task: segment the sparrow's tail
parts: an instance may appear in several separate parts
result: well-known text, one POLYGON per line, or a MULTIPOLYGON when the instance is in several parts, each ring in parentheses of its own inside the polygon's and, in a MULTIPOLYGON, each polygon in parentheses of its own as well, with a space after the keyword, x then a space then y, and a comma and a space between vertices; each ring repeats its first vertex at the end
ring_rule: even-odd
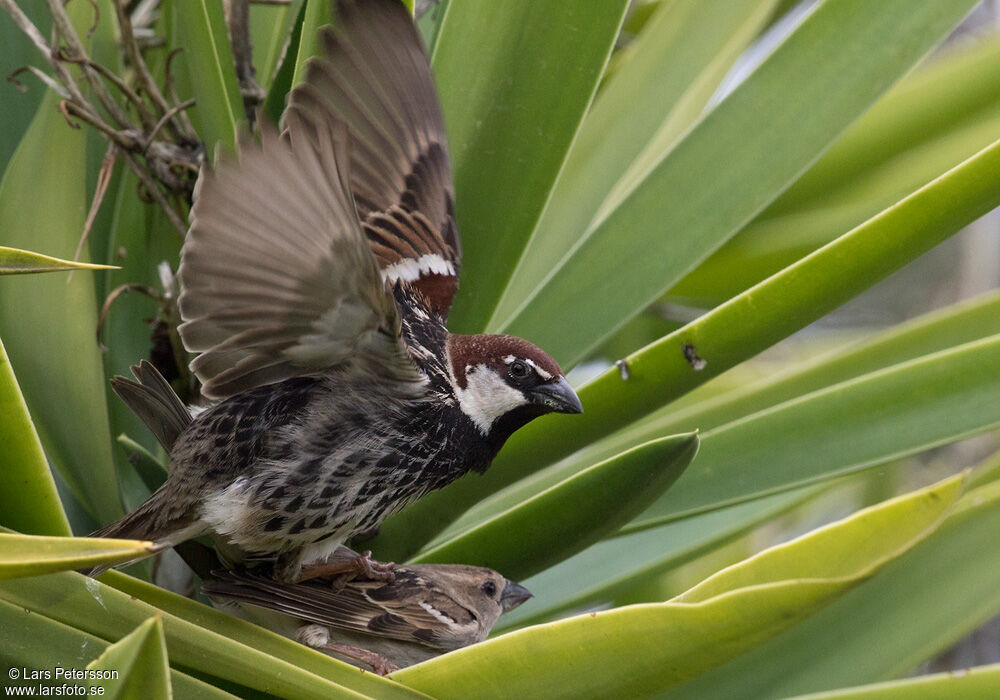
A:
MULTIPOLYGON (((151 554, 202 534, 205 528, 188 513, 171 508, 172 493, 166 489, 169 482, 158 489, 138 509, 113 523, 92 533, 91 537, 153 541, 156 545, 151 554)), ((79 572, 95 577, 110 567, 103 565, 79 572)))
MULTIPOLYGON (((177 438, 192 419, 190 413, 165 379, 151 363, 145 360, 130 368, 138 383, 117 375, 111 381, 112 387, 119 396, 147 426, 162 446, 169 452, 177 438)), ((153 541, 157 546, 151 553, 173 546, 201 533, 197 522, 186 514, 175 515, 170 507, 171 498, 165 487, 161 487, 135 511, 116 522, 94 532, 91 537, 153 541)), ((95 577, 110 567, 100 566, 80 572, 95 577)))
POLYGON ((114 377, 111 381, 112 388, 118 395, 145 424, 164 448, 169 452, 177 438, 192 420, 190 412, 173 390, 169 383, 150 362, 144 360, 130 368, 138 383, 121 376, 114 377))

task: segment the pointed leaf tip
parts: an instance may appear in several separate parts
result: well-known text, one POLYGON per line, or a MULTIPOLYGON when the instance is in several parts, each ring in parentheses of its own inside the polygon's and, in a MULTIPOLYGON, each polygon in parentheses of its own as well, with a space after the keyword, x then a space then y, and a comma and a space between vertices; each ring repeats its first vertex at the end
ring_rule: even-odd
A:
POLYGON ((102 565, 120 564, 152 554, 162 548, 154 543, 147 541, 95 538, 38 536, 13 533, 0 533, 0 580, 35 576, 102 565))
POLYGON ((93 689, 98 687, 103 688, 103 693, 91 692, 110 698, 149 698, 153 700, 168 700, 173 697, 163 626, 161 615, 156 614, 143 622, 134 630, 109 647, 96 659, 86 666, 88 670, 105 673, 97 673, 101 678, 88 681, 88 686, 93 689))
POLYGON ((121 269, 115 266, 66 260, 38 253, 0 245, 0 275, 29 274, 58 271, 121 269))

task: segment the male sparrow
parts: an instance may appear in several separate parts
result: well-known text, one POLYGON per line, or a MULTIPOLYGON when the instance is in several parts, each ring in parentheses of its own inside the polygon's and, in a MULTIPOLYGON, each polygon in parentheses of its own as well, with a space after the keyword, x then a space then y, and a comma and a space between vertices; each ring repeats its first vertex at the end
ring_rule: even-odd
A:
POLYGON ((385 517, 471 470, 484 471, 512 432, 548 412, 579 413, 583 407, 555 361, 528 341, 507 335, 450 335, 444 322, 458 283, 460 240, 453 216, 453 188, 443 124, 427 59, 410 15, 398 0, 337 0, 335 27, 320 30, 321 55, 308 63, 303 84, 292 91, 280 134, 263 124, 260 139, 242 138, 238 157, 222 155, 215 170, 202 172, 181 257, 180 333, 206 397, 214 401, 174 436, 168 480, 136 511, 95 535, 150 540, 169 546, 210 533, 230 561, 265 559, 273 561, 277 578, 289 582, 324 574, 323 562, 347 537, 376 528, 385 517))

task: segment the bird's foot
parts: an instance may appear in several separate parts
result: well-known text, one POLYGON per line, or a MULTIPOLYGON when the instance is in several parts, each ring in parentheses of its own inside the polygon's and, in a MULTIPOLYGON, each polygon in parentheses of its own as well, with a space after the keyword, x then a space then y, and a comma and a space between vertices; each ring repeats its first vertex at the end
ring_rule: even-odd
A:
POLYGON ((380 562, 372 559, 372 554, 370 550, 366 550, 361 554, 354 558, 353 563, 356 566, 360 576, 373 581, 378 580, 393 583, 395 580, 395 564, 391 562, 380 562))
POLYGON ((399 668, 385 657, 369 650, 349 645, 329 642, 321 648, 335 653, 361 662, 371 667, 375 673, 381 676, 385 676, 399 668))
POLYGON ((373 560, 370 551, 366 551, 361 554, 339 558, 335 561, 328 561, 324 563, 304 565, 301 570, 297 582, 301 582, 318 578, 331 578, 334 585, 342 586, 346 581, 354 580, 360 578, 373 581, 380 580, 391 584, 395 579, 395 564, 390 562, 380 562, 373 560))
POLYGON ((383 656, 373 651, 350 645, 332 642, 330 640, 330 630, 326 626, 315 624, 301 626, 296 632, 295 639, 299 642, 315 649, 326 650, 363 663, 369 666, 378 674, 384 676, 399 668, 383 656))

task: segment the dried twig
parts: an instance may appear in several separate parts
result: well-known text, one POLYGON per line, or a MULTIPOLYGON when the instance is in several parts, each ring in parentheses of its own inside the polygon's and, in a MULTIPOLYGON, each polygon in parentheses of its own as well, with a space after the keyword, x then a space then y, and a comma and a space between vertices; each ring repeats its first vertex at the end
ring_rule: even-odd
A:
POLYGON ((93 21, 87 32, 87 38, 90 39, 95 32, 99 24, 100 18, 100 10, 96 0, 87 0, 93 9, 94 15, 93 21))
MULTIPOLYGON (((88 62, 80 62, 82 72, 102 107, 121 128, 129 128, 133 126, 128 116, 110 94, 96 72, 87 65, 88 62)), ((46 0, 48 6, 53 17, 53 26, 58 36, 65 40, 74 56, 82 58, 86 56, 86 51, 67 14, 61 0, 46 0)))
MULTIPOLYGON (((149 96, 153 103, 152 109, 126 81, 112 71, 90 59, 60 0, 45 0, 53 17, 53 44, 49 43, 13 0, 0 0, 0 8, 12 17, 16 25, 36 47, 51 67, 55 78, 31 66, 15 71, 10 78, 17 85, 16 76, 25 70, 33 72, 61 97, 59 109, 71 127, 80 129, 80 121, 99 131, 111 143, 99 178, 98 187, 81 242, 82 246, 107 187, 116 152, 136 175, 149 197, 160 206, 179 235, 184 236, 186 224, 163 189, 189 197, 203 157, 202 148, 184 112, 194 103, 190 100, 173 105, 168 103, 152 78, 138 48, 128 15, 119 0, 113 0, 118 16, 123 48, 134 70, 139 88, 149 96), (110 93, 109 87, 118 90, 135 109, 142 127, 137 129, 129 115, 110 93), (100 109, 94 106, 67 67, 68 62, 78 65, 100 109), (170 128, 177 143, 156 139, 164 127, 170 128)), ((146 15, 151 15, 156 0, 145 0, 141 5, 146 15)))
POLYGON ((71 63, 84 64, 97 72, 105 79, 114 85, 136 109, 144 128, 151 128, 155 123, 155 119, 148 109, 144 101, 118 76, 104 66, 92 61, 85 57, 68 56, 65 52, 60 52, 59 58, 71 63))
MULTIPOLYGON (((147 145, 144 154, 148 152, 149 148, 153 145, 155 137, 163 126, 178 113, 195 105, 195 99, 192 98, 171 108, 161 118, 151 129, 147 136, 147 145)), ((194 171, 197 172, 197 167, 194 171)))
MULTIPOLYGON (((144 93, 148 95, 162 115, 170 111, 171 107, 156 84, 141 53, 134 34, 130 18, 125 9, 118 0, 114 0, 114 4, 118 20, 122 46, 129 62, 135 71, 140 88, 144 93)), ((178 121, 170 120, 169 124, 172 131, 176 137, 182 140, 192 142, 197 140, 193 130, 189 130, 189 125, 182 120, 178 121)), ((47 0, 51 2, 59 0, 47 0)))
POLYGON ((96 337, 99 348, 101 352, 108 352, 108 347, 102 342, 103 328, 112 305, 121 295, 130 291, 137 291, 160 303, 162 302, 162 297, 155 289, 149 286, 135 283, 127 283, 119 286, 112 290, 106 298, 99 313, 96 326, 96 337))
MULTIPOLYGON (((171 71, 173 59, 183 51, 183 47, 178 47, 173 49, 169 52, 165 61, 164 74, 164 89, 171 101, 175 104, 181 104, 181 101, 174 88, 174 83, 172 71, 171 71)), ((193 127, 185 111, 181 111, 178 116, 184 125, 184 128, 191 133, 195 133, 193 127)))
POLYGON ((50 76, 34 66, 28 65, 17 69, 8 76, 7 80, 13 83, 19 91, 25 92, 27 88, 17 79, 17 76, 24 72, 31 72, 64 100, 70 100, 73 98, 65 88, 50 76))
MULTIPOLYGON (((74 262, 78 260, 98 212, 102 203, 111 180, 117 158, 116 147, 112 142, 109 146, 103 159, 98 175, 95 191, 85 224, 73 258, 74 262)), ((72 271, 69 272, 68 278, 72 276, 72 271)))
POLYGON ((252 47, 250 37, 249 14, 249 0, 231 0, 227 18, 229 26, 229 33, 233 51, 237 76, 239 82, 244 104, 244 108, 250 127, 254 124, 257 108, 264 101, 265 91, 256 83, 252 54, 252 47))
POLYGON ((147 170, 143 168, 136 157, 131 153, 125 152, 123 156, 126 162, 144 185, 158 205, 163 209, 168 219, 182 239, 186 235, 187 227, 179 214, 170 204, 166 197, 150 176, 147 170))
POLYGON ((58 60, 46 41, 31 21, 21 10, 13 0, 0 0, 0 8, 7 12, 21 31, 28 37, 49 63, 61 83, 70 96, 69 98, 81 104, 88 104, 75 81, 63 63, 58 60))
POLYGON ((69 108, 72 103, 65 99, 63 99, 58 104, 58 108, 69 127, 75 130, 79 130, 81 128, 78 123, 74 122, 70 114, 69 108))

